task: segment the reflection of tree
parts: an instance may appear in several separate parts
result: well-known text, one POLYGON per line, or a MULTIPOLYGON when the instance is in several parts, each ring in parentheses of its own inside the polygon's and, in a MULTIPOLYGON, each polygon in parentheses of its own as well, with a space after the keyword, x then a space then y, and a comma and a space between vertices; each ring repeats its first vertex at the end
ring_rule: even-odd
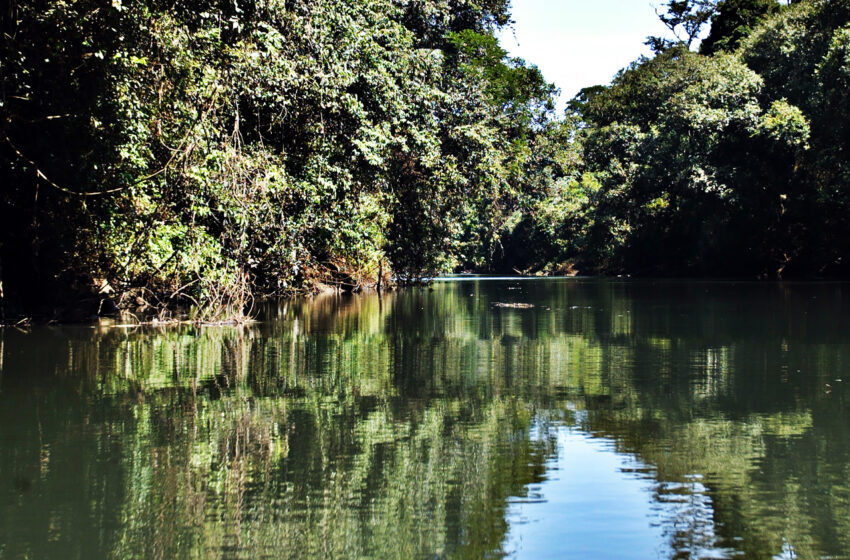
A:
POLYGON ((729 315, 729 293, 708 294, 678 285, 659 291, 646 284, 542 283, 522 293, 506 292, 503 285, 461 284, 375 296, 343 296, 282 303, 268 313, 281 318, 241 329, 104 330, 70 329, 41 331, 35 336, 4 332, 0 397, 0 472, 10 483, 0 488, 0 542, 10 543, 1 554, 68 557, 141 556, 155 558, 227 556, 340 557, 479 557, 498 552, 506 534, 506 500, 545 478, 544 465, 555 449, 554 439, 533 437, 533 425, 569 420, 577 409, 582 428, 651 466, 659 517, 674 556, 697 557, 699 550, 721 547, 766 559, 792 546, 800 558, 849 549, 850 517, 846 395, 838 385, 827 396, 821 385, 850 360, 845 345, 835 344, 833 329, 844 327, 818 307, 804 309, 828 324, 799 328, 796 294, 783 291, 748 298, 750 313, 729 315), (506 309, 490 306, 513 296, 537 305, 532 309, 506 309), (776 321, 759 327, 749 316, 768 312, 776 321))
MULTIPOLYGON (((108 441, 114 448, 110 458, 120 469, 108 469, 101 475, 86 465, 82 495, 74 498, 80 520, 92 518, 92 503, 112 517, 103 524, 116 530, 104 535, 74 555, 167 558, 218 555, 253 557, 264 554, 288 557, 415 557, 434 554, 476 558, 498 549, 506 529, 504 510, 507 496, 523 493, 524 484, 536 480, 550 451, 527 435, 535 412, 526 399, 484 393, 471 400, 449 397, 406 400, 397 396, 389 383, 390 342, 387 337, 358 330, 350 336, 301 334, 266 338, 256 332, 211 330, 200 332, 139 333, 125 337, 108 334, 96 340, 52 340, 46 361, 61 377, 46 374, 41 403, 65 401, 58 424, 43 432, 45 439, 62 440, 66 430, 89 426, 71 445, 85 445, 85 462, 95 464, 103 457, 97 449, 108 441), (103 495, 106 474, 116 497, 103 495), (58 371, 71 362, 78 375, 58 371), (81 398, 65 400, 69 392, 81 398)), ((86 531, 58 512, 60 523, 55 537, 78 544, 86 531)), ((32 458, 3 456, 2 463, 21 470, 39 464, 35 445, 32 458)), ((71 482, 58 470, 35 484, 60 488, 71 482)), ((35 440, 39 419, 20 418, 24 437, 35 440)), ((45 543, 46 527, 32 527, 30 543, 45 543)), ((15 528, 4 515, 0 535, 15 528)), ((457 349, 448 349, 446 358, 454 368, 457 349)), ((50 509, 49 503, 34 503, 32 509, 50 509)))

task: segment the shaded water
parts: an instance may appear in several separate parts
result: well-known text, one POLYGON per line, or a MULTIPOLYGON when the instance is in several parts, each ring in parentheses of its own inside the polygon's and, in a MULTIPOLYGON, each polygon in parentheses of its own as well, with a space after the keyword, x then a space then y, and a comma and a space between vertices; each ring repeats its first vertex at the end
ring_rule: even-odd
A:
POLYGON ((247 328, 109 329, 79 327, 0 331, 0 558, 738 558, 850 558, 850 285, 841 284, 774 284, 507 279, 436 283, 432 289, 287 302, 266 309, 264 322, 247 328), (496 302, 533 304, 534 308, 497 307, 496 302))

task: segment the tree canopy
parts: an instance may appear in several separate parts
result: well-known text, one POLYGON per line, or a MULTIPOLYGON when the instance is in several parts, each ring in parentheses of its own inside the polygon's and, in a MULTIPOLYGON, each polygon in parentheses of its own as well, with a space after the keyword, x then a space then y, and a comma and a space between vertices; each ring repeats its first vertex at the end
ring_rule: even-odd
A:
POLYGON ((211 314, 245 302, 244 295, 284 293, 320 282, 355 287, 385 270, 405 281, 470 260, 496 233, 475 217, 488 214, 496 224, 509 209, 502 202, 521 182, 519 165, 552 109, 552 88, 537 70, 498 48, 493 32, 510 21, 506 1, 384 0, 366 3, 344 0, 162 3, 155 0, 126 4, 85 1, 17 3, 2 14, 2 179, 2 258, 8 296, 28 303, 60 289, 67 295, 83 294, 96 287, 154 307, 180 302, 203 302, 211 314))
MULTIPOLYGON (((728 1, 720 3, 701 53, 692 52, 685 41, 668 45, 654 57, 638 60, 615 77, 611 85, 585 89, 568 107, 579 125, 570 151, 578 151, 577 163, 556 183, 544 206, 551 208, 569 200, 559 221, 566 226, 550 246, 549 261, 572 260, 580 270, 637 274, 683 274, 764 277, 846 275, 848 178, 845 74, 850 66, 844 50, 850 16, 850 2, 807 0, 787 5, 728 1)), ((541 231, 551 227, 541 222, 541 231)))
POLYGON ((87 302, 89 313, 109 311, 112 306, 163 309, 191 303, 200 317, 223 316, 244 308, 252 297, 291 293, 321 284, 354 289, 392 278, 405 284, 447 270, 763 276, 846 275, 850 169, 847 156, 850 1, 804 0, 786 5, 767 0, 670 1, 658 12, 672 35, 649 40, 658 54, 635 61, 607 85, 584 89, 562 117, 554 114, 555 89, 532 63, 507 55, 495 33, 511 22, 508 1, 400 0, 280 0, 110 3, 44 1, 13 4, 0 15, 0 153, 0 260, 6 305, 56 315, 59 301, 87 302))

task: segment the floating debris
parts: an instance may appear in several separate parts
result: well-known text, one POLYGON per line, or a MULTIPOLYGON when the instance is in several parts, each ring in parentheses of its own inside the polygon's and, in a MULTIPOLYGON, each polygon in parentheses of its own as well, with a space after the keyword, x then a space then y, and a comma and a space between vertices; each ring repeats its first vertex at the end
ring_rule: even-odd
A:
POLYGON ((526 303, 512 303, 496 302, 492 304, 496 307, 505 308, 527 309, 536 307, 532 304, 526 303))

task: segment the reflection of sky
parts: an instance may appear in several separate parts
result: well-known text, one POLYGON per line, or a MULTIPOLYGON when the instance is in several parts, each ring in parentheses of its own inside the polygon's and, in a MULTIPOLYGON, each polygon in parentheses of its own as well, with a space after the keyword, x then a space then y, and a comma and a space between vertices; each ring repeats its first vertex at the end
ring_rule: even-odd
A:
MULTIPOLYGON (((510 558, 551 559, 650 559, 671 557, 671 540, 681 545, 681 535, 670 535, 668 523, 678 521, 698 531, 697 542, 690 543, 699 551, 713 539, 712 511, 701 483, 686 484, 693 493, 688 499, 680 492, 674 493, 685 500, 668 500, 659 495, 659 486, 652 470, 629 456, 616 453, 609 440, 595 439, 575 430, 563 427, 557 429, 558 454, 547 463, 547 481, 528 488, 528 498, 513 499, 506 516, 511 526, 503 548, 510 558), (701 503, 694 508, 694 498, 701 503)), ((678 529, 688 529, 679 524, 678 529)))
POLYGON ((562 90, 559 109, 581 89, 593 85, 609 83, 615 73, 643 54, 651 52, 643 43, 648 35, 665 35, 666 28, 658 20, 653 5, 661 3, 648 0, 598 0, 590 2, 583 0, 512 0, 512 12, 516 27, 501 32, 501 45, 514 56, 518 56, 538 66, 548 80, 555 83, 562 90))

